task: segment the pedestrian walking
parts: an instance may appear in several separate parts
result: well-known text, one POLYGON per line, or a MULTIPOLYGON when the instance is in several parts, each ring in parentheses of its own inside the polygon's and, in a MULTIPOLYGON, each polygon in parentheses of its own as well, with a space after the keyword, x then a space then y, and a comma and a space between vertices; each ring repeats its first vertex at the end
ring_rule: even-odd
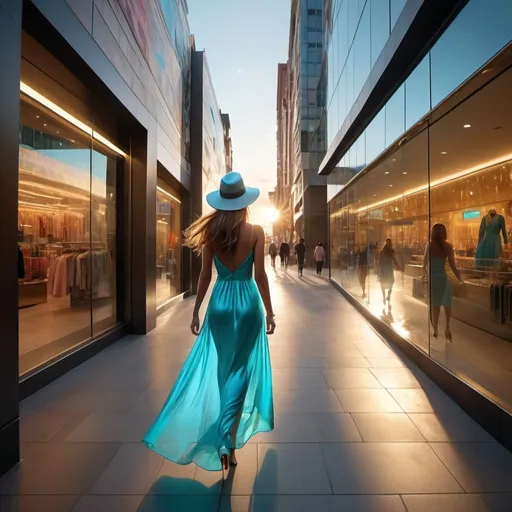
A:
POLYGON ((221 470, 237 464, 235 450, 245 445, 254 434, 273 430, 274 422, 271 369, 267 335, 273 334, 276 327, 265 266, 265 234, 262 227, 248 223, 248 208, 259 196, 259 189, 246 187, 239 173, 231 172, 222 178, 219 190, 206 195, 206 200, 215 212, 197 219, 185 232, 185 245, 202 255, 202 267, 190 329, 198 337, 158 417, 145 436, 143 442, 150 448, 164 457, 178 464, 194 463, 207 470, 221 470), (217 269, 218 277, 212 292, 202 328, 200 324, 199 312, 211 281, 213 263, 217 269))
POLYGON ((394 271, 395 268, 400 269, 399 263, 396 257, 395 251, 393 247, 391 238, 387 237, 384 245, 380 251, 379 256, 377 275, 380 283, 384 305, 388 304, 389 309, 391 309, 391 305, 390 301, 394 283, 395 282, 394 271))
POLYGON ((281 260, 281 266, 285 265, 284 266, 286 269, 288 266, 289 259, 290 253, 290 248, 289 244, 285 241, 283 241, 280 246, 280 250, 279 252, 281 260))
POLYGON ((270 245, 269 246, 269 253, 271 260, 271 264, 274 269, 275 267, 275 262, 278 252, 277 247, 274 241, 272 240, 270 245))
POLYGON ((303 275, 303 271, 305 259, 306 251, 306 247, 305 243, 304 238, 300 238, 299 242, 295 247, 295 253, 297 258, 298 270, 298 274, 301 278, 303 275))
POLYGON ((318 242, 316 248, 315 246, 314 255, 314 260, 316 265, 316 269, 317 275, 322 275, 322 271, 325 259, 325 250, 323 246, 323 243, 319 242, 318 242))

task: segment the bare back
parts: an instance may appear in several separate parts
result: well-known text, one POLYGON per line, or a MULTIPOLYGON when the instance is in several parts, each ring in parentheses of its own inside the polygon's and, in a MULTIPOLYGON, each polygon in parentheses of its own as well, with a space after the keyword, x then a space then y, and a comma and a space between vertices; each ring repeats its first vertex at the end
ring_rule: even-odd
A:
POLYGON ((221 254, 215 253, 215 255, 222 264, 231 271, 236 270, 248 257, 252 252, 254 250, 257 239, 254 225, 244 222, 240 227, 239 239, 234 252, 225 252, 221 254))

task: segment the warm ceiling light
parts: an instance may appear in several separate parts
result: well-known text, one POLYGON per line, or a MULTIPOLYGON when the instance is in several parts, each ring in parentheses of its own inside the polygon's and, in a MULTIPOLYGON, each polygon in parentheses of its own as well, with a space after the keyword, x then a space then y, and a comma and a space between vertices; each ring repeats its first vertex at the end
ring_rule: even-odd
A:
POLYGON ((166 195, 175 201, 181 204, 181 201, 176 197, 161 187, 157 186, 157 190, 165 195, 166 195))
POLYGON ((470 128, 472 126, 470 124, 466 124, 462 127, 466 128, 470 128))
POLYGON ((90 127, 56 104, 44 96, 34 89, 23 82, 20 82, 20 91, 25 94, 64 119, 87 134, 91 136, 115 152, 122 156, 126 156, 126 154, 120 149, 103 136, 96 132, 90 127))
POLYGON ((441 154, 441 155, 445 155, 448 153, 446 151, 442 151, 441 154))
MULTIPOLYGON (((446 176, 443 178, 431 181, 430 186, 431 189, 440 185, 469 175, 474 173, 483 172, 489 168, 507 161, 512 160, 512 154, 504 155, 495 159, 450 175, 446 176)), ((428 185, 425 184, 405 191, 399 195, 385 199, 375 203, 366 205, 357 211, 360 212, 366 209, 370 209, 384 205, 394 200, 402 199, 405 197, 428 190, 428 185)))
POLYGON ((389 187, 393 187, 393 185, 389 185, 389 187))
POLYGON ((391 174, 387 171, 384 173, 387 175, 391 174))
POLYGON ((404 170, 403 175, 407 175, 407 172, 405 171, 404 170))

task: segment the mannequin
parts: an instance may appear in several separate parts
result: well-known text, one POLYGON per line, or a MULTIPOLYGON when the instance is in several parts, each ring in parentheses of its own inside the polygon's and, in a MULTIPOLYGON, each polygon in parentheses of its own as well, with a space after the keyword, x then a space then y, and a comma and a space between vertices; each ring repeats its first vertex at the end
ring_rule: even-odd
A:
POLYGON ((476 267, 480 269, 501 266, 497 260, 502 256, 502 246, 501 235, 506 246, 508 242, 505 220, 503 216, 497 213, 495 209, 491 209, 486 216, 482 218, 479 233, 479 240, 476 255, 476 267))

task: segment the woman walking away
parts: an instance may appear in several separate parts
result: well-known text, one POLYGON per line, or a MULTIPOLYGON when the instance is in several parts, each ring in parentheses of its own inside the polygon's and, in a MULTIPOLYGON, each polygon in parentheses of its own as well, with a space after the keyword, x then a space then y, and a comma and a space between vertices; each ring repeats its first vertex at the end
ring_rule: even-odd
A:
POLYGON ((277 252, 277 247, 273 239, 269 247, 269 254, 271 258, 271 264, 274 269, 275 267, 275 262, 278 251, 277 252))
POLYGON ((387 237, 385 243, 379 254, 378 269, 378 279, 380 282, 384 305, 388 304, 389 308, 391 308, 390 298, 395 280, 394 275, 394 268, 400 269, 400 266, 397 260, 395 251, 392 245, 391 238, 387 237), (385 294, 387 289, 387 295, 385 294))
POLYGON ((366 282, 368 274, 368 260, 369 246, 366 246, 359 254, 358 262, 357 266, 358 278, 360 286, 362 290, 362 298, 365 299, 366 297, 366 282))
POLYGON ((317 271, 316 269, 317 275, 321 276, 324 263, 325 259, 325 250, 322 243, 318 242, 317 246, 315 247, 314 254, 314 258, 316 266, 317 271))
POLYGON ((265 236, 262 227, 248 224, 248 207, 259 197, 259 189, 246 187, 239 173, 231 172, 222 178, 219 190, 206 195, 207 202, 216 211, 197 220, 185 231, 185 245, 202 255, 202 267, 190 329, 198 337, 158 417, 144 438, 144 443, 162 456, 178 464, 194 463, 207 470, 221 470, 237 464, 235 450, 243 447, 254 434, 273 430, 274 422, 271 370, 267 335, 273 334, 276 327, 264 262, 265 256, 265 236), (201 329, 199 317, 200 308, 211 281, 213 261, 218 273, 201 329))
POLYGON ((445 225, 437 223, 433 226, 431 234, 431 239, 425 250, 423 265, 425 272, 430 274, 431 314, 431 320, 434 338, 438 338, 438 325, 441 307, 445 310, 446 323, 445 330, 445 336, 448 341, 452 341, 452 336, 450 327, 450 323, 452 310, 452 287, 446 272, 446 263, 447 259, 452 270, 459 282, 461 282, 461 276, 455 264, 454 251, 452 245, 447 242, 447 231, 445 225))

